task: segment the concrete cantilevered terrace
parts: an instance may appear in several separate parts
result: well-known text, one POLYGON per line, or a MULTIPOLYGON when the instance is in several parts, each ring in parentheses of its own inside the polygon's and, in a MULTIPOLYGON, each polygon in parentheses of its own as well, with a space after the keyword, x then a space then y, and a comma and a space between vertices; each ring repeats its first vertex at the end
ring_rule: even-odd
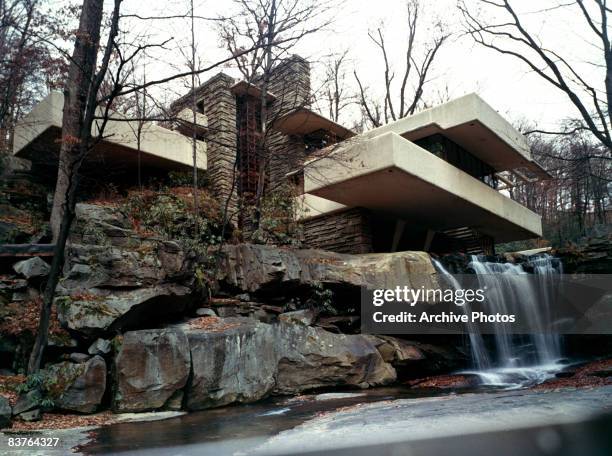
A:
MULTIPOLYGON (((140 158, 141 165, 167 171, 189 169, 193 164, 191 138, 180 133, 157 125, 152 122, 144 122, 141 127, 140 146, 137 141, 138 121, 128 121, 117 113, 111 111, 111 118, 118 119, 108 121, 104 133, 104 138, 89 156, 87 162, 91 164, 101 163, 118 168, 133 169, 140 158)), ((57 162, 61 133, 62 115, 64 99, 63 94, 52 91, 48 96, 35 106, 31 112, 19 121, 15 129, 13 151, 15 156, 28 159, 35 163, 53 164, 57 162)), ((197 160, 198 168, 207 169, 206 144, 202 141, 197 141, 197 160)), ((206 125, 206 117, 198 113, 196 130, 204 129, 206 125)), ((184 124, 192 122, 184 113, 179 113, 177 120, 184 124)))
POLYGON ((540 216, 491 187, 412 142, 432 134, 442 134, 498 171, 519 169, 540 177, 546 177, 546 172, 532 159, 526 139, 498 114, 476 95, 470 95, 370 131, 341 143, 323 157, 308 162, 304 169, 304 194, 302 201, 309 211, 303 215, 304 219, 322 216, 350 207, 359 207, 395 217, 400 220, 440 232, 467 226, 492 238, 495 243, 539 237, 543 233, 540 216))

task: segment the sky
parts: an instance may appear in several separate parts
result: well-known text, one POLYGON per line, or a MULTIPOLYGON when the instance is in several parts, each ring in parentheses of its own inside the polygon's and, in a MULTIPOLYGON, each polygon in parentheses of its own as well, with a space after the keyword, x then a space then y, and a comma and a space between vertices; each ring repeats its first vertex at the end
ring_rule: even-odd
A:
MULTIPOLYGON (((554 129, 565 119, 577 116, 577 112, 565 94, 544 81, 515 58, 498 54, 479 45, 463 32, 463 27, 456 0, 424 1, 419 31, 421 44, 430 40, 433 24, 440 21, 451 36, 438 55, 425 90, 425 98, 436 105, 442 94, 452 99, 475 91, 498 111, 515 123, 528 122, 536 124, 541 128, 554 129)), ((401 74, 406 42, 406 8, 404 0, 338 0, 333 11, 333 23, 325 30, 306 37, 296 46, 295 51, 312 61, 313 88, 319 87, 324 68, 322 61, 326 56, 348 50, 346 70, 348 91, 357 91, 352 72, 356 70, 373 96, 380 96, 383 73, 381 54, 368 37, 368 31, 382 25, 389 48, 389 56, 393 69, 401 74)), ((515 0, 511 3, 520 14, 526 26, 544 45, 556 49, 568 61, 574 65, 597 87, 603 87, 603 75, 600 68, 585 62, 602 61, 600 51, 577 7, 563 8, 550 8, 558 3, 554 0, 515 0)), ((166 50, 160 52, 158 60, 147 64, 148 79, 186 66, 186 47, 190 41, 189 23, 182 19, 174 21, 158 21, 136 22, 129 30, 146 34, 156 41, 171 38, 166 50)), ((214 21, 198 20, 196 26, 196 41, 201 66, 210 63, 228 55, 219 41, 214 21)), ((150 0, 146 2, 127 0, 124 5, 124 12, 153 15, 187 11, 189 2, 182 0, 150 0)), ((230 0, 195 0, 195 14, 212 17, 233 12, 234 1, 230 0)), ((238 77, 236 70, 228 66, 202 76, 202 81, 221 70, 238 77)), ((172 85, 172 93, 184 93, 189 81, 172 85)), ((357 115, 354 110, 345 113, 340 119, 349 125, 357 115)), ((479 1, 465 0, 469 7, 478 8, 479 1)), ((485 10, 480 13, 484 17, 492 17, 493 11, 485 10)))

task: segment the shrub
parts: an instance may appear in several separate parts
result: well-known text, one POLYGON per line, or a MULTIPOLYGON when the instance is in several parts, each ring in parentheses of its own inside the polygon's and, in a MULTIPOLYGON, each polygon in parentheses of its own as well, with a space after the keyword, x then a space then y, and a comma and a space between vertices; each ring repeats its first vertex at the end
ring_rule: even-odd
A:
MULTIPOLYGON (((293 186, 286 184, 273 191, 268 193, 261 199, 260 206, 260 214, 259 225, 253 233, 251 237, 252 242, 262 244, 289 245, 297 247, 300 246, 303 235, 301 224, 297 220, 297 213, 296 194, 293 186)), ((254 213, 254 208, 249 212, 254 213)))
POLYGON ((205 190, 198 190, 198 212, 194 211, 193 196, 193 189, 189 187, 166 188, 156 191, 147 190, 130 192, 125 202, 123 209, 132 221, 135 230, 142 235, 153 235, 178 242, 187 251, 194 252, 200 264, 197 270, 199 274, 196 278, 196 282, 204 288, 212 274, 207 274, 215 262, 209 250, 210 246, 219 245, 222 241, 222 235, 227 240, 232 234, 232 229, 223 230, 223 219, 217 201, 205 190))
MULTIPOLYGON (((171 187, 191 187, 193 184, 193 172, 173 171, 168 172, 168 185, 171 187)), ((203 189, 207 188, 209 184, 208 174, 200 170, 198 173, 198 188, 203 189)))

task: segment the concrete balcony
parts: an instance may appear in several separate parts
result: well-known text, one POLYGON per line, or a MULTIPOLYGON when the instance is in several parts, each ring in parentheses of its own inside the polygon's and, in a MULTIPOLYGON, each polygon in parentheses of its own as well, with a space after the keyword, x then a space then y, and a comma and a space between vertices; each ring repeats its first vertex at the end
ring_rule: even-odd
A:
MULTIPOLYGON (((128 169, 134 167, 140 158, 141 165, 166 170, 183 170, 193 166, 192 140, 176 131, 161 127, 152 122, 145 122, 141 125, 140 146, 137 140, 138 122, 125 119, 121 114, 111 111, 111 118, 118 119, 108 121, 104 133, 104 139, 99 143, 88 157, 87 162, 95 167, 98 162, 128 169)), ((51 92, 48 96, 35 106, 32 111, 19 121, 15 129, 13 154, 18 157, 29 159, 36 163, 52 165, 57 164, 64 98, 60 92, 51 92)), ((197 160, 198 168, 207 169, 206 144, 202 141, 197 141, 197 160)), ((199 115, 197 120, 199 128, 206 129, 206 116, 199 115)), ((94 123, 92 134, 96 134, 94 123)))
POLYGON ((302 214, 305 219, 340 210, 342 206, 361 207, 388 215, 438 231, 464 227, 469 227, 493 238, 496 243, 539 237, 542 233, 541 217, 508 197, 392 131, 388 131, 372 137, 371 133, 346 140, 325 156, 307 163, 304 169, 304 190, 306 194, 302 199, 304 206, 311 206, 310 211, 302 214))

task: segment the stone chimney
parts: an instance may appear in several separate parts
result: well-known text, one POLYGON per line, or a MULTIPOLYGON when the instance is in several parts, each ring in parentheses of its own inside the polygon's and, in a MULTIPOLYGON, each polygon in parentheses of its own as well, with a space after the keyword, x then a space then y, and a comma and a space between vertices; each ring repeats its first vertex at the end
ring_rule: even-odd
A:
POLYGON ((275 107, 283 111, 289 111, 301 107, 310 107, 311 102, 310 69, 310 65, 308 61, 300 56, 294 54, 285 60, 281 62, 273 69, 270 84, 270 90, 277 98, 275 107))

